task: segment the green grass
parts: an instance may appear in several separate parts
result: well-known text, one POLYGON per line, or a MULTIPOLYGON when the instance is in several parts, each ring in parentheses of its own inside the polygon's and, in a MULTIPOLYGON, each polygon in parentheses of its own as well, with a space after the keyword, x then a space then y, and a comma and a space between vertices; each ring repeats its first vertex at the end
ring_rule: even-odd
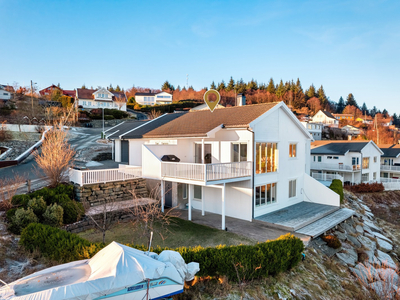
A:
MULTIPOLYGON (((204 247, 209 247, 221 245, 256 244, 254 240, 236 234, 197 224, 178 218, 172 217, 172 221, 167 230, 160 229, 160 226, 156 226, 156 232, 154 232, 152 245, 157 246, 175 248, 184 246, 187 247, 200 245, 204 247)), ((106 232, 106 244, 114 241, 125 244, 129 243, 139 245, 148 243, 148 238, 142 236, 140 230, 135 230, 135 226, 130 223, 123 223, 115 226, 106 232)), ((102 233, 93 229, 78 234, 79 236, 92 242, 102 242, 102 233)))

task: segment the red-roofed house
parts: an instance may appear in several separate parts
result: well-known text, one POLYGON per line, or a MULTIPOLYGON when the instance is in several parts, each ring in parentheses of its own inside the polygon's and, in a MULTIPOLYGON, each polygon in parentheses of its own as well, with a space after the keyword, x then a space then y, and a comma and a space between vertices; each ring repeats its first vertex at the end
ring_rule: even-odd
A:
POLYGON ((111 92, 104 88, 96 90, 92 89, 77 89, 76 97, 78 101, 78 105, 86 109, 102 108, 115 109, 126 111, 126 105, 127 101, 126 96, 123 92, 114 92, 116 91, 111 92))

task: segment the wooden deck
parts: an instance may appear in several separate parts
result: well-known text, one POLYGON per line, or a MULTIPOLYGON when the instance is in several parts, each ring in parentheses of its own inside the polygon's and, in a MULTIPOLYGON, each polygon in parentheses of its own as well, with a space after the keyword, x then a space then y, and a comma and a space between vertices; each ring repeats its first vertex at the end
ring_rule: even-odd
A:
POLYGON ((328 215, 333 213, 339 209, 339 207, 309 202, 304 201, 294 205, 260 216, 256 218, 256 220, 273 224, 275 227, 285 229, 291 231, 295 231, 308 225, 328 215))

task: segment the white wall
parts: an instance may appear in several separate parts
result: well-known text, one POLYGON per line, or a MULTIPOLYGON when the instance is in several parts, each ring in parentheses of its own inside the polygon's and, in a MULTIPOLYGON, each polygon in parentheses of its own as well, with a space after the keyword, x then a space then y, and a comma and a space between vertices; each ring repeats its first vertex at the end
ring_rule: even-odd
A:
POLYGON ((6 91, 7 90, 0 89, 0 99, 4 100, 8 100, 12 98, 10 97, 12 97, 10 92, 6 91))
POLYGON ((254 209, 254 215, 255 217, 304 201, 300 191, 303 186, 304 173, 309 171, 309 158, 310 140, 305 134, 292 120, 283 109, 279 109, 255 125, 255 142, 277 142, 278 154, 278 171, 273 173, 255 174, 255 178, 254 187, 272 183, 277 183, 277 188, 276 203, 255 207, 255 203, 253 203, 254 209), (296 197, 289 198, 289 180, 296 180, 296 197), (289 158, 289 143, 297 143, 297 158, 289 158))
POLYGON ((321 183, 304 173, 304 188, 301 192, 303 197, 305 201, 322 204, 336 206, 340 206, 340 196, 335 192, 321 183))
POLYGON ((91 109, 103 108, 110 109, 115 109, 123 111, 126 111, 127 106, 125 104, 120 107, 113 101, 103 102, 101 103, 105 103, 105 106, 101 106, 100 103, 100 101, 96 101, 92 99, 79 99, 78 101, 78 105, 84 107, 82 108, 91 109))
POLYGON ((114 147, 115 155, 115 161, 117 162, 121 162, 121 140, 117 139, 115 141, 115 149, 114 147))
POLYGON ((161 161, 155 156, 153 152, 144 145, 142 145, 142 177, 144 178, 157 179, 161 179, 161 161))
MULTIPOLYGON (((380 182, 380 161, 381 155, 377 148, 371 143, 368 143, 362 150, 362 158, 369 157, 369 168, 367 169, 362 168, 362 174, 369 174, 369 180, 372 181, 373 179, 373 174, 375 171, 376 175, 376 181, 380 182), (376 162, 374 162, 374 157, 377 157, 376 162)), ((362 165, 362 160, 361 163, 362 165)))

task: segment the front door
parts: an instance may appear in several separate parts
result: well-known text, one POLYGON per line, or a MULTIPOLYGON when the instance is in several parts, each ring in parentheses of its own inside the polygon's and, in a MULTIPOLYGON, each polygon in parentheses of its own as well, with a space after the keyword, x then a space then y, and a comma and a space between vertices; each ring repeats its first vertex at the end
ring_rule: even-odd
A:
POLYGON ((125 163, 129 163, 129 141, 126 141, 122 140, 121 143, 121 162, 125 163))
POLYGON ((195 146, 195 163, 203 163, 202 159, 204 156, 204 163, 207 164, 211 164, 212 162, 212 154, 211 144, 204 144, 204 155, 203 157, 202 150, 202 144, 196 143, 195 146))
POLYGON ((165 182, 165 207, 172 207, 172 182, 166 181, 165 182))

